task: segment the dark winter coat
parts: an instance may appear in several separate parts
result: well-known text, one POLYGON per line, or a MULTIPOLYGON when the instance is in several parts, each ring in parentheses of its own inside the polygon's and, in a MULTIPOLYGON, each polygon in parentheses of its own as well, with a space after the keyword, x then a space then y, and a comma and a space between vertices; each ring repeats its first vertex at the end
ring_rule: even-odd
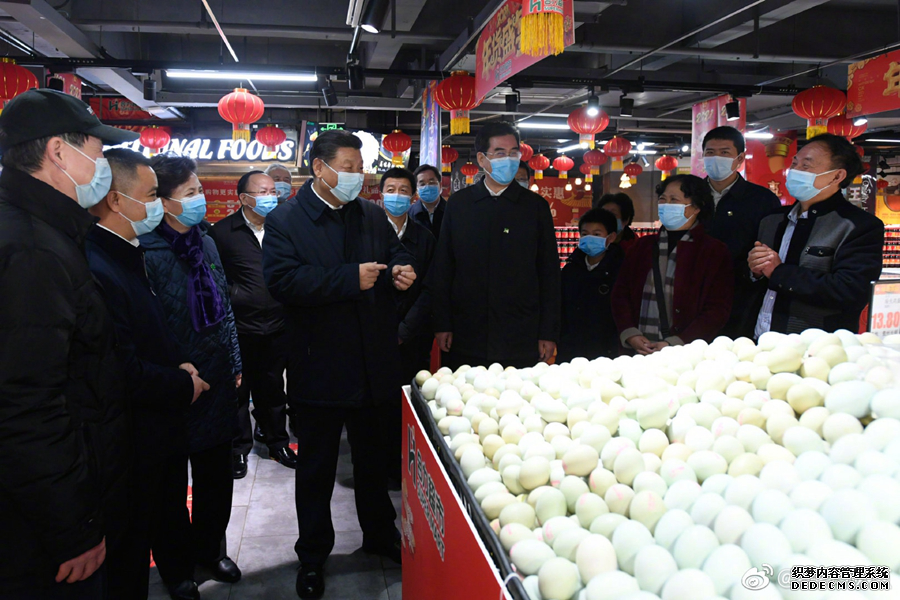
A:
POLYGON ((567 362, 576 357, 592 359, 602 356, 613 358, 619 355, 618 331, 613 317, 611 301, 612 293, 625 253, 617 244, 611 244, 600 262, 589 272, 585 261, 586 255, 579 249, 575 250, 561 273, 562 295, 561 335, 558 350, 557 362, 567 362))
POLYGON ((96 220, 72 199, 23 172, 6 167, 0 175, 0 523, 0 590, 5 593, 28 587, 36 597, 42 597, 41 588, 53 585, 59 565, 97 546, 105 536, 110 553, 115 551, 125 525, 131 441, 128 429, 121 367, 116 353, 114 328, 101 291, 91 274, 84 252, 84 240, 96 220))
POLYGON ((508 364, 525 363, 539 359, 538 340, 558 342, 560 331, 560 267, 554 227, 549 205, 541 196, 514 183, 506 188, 500 196, 493 197, 482 181, 454 194, 448 202, 431 272, 435 332, 453 332, 453 350, 466 355, 479 357, 508 364))
MULTIPOLYGON (((777 293, 770 330, 785 333, 798 333, 809 328, 818 328, 831 332, 840 329, 858 331, 860 315, 870 298, 871 283, 881 277, 884 225, 880 219, 852 205, 839 193, 815 205, 808 211, 808 218, 798 220, 785 263, 777 267, 764 285, 777 293)), ((793 207, 785 207, 780 213, 763 219, 759 232, 759 240, 778 253, 788 220, 787 215, 793 207)), ((754 325, 762 302, 761 296, 755 304, 754 325)))
POLYGON ((301 188, 296 197, 278 206, 267 218, 263 254, 264 275, 272 296, 284 305, 287 329, 291 345, 288 367, 288 395, 292 406, 354 408, 376 405, 396 398, 402 381, 399 365, 397 301, 390 271, 395 265, 415 264, 415 260, 404 251, 382 208, 364 200, 351 201, 338 210, 331 209, 313 192, 310 180, 301 188), (387 266, 370 290, 360 291, 359 264, 376 261, 387 266))
POLYGON ((743 336, 752 337, 756 321, 756 317, 751 307, 760 287, 751 280, 748 264, 748 255, 756 242, 760 224, 764 218, 775 213, 779 213, 782 207, 779 198, 767 188, 747 181, 740 174, 731 188, 721 199, 716 207, 714 215, 704 224, 709 235, 721 241, 727 246, 733 262, 733 269, 735 280, 735 297, 729 321, 723 329, 722 334, 734 338, 743 336))
POLYGON ((218 290, 226 305, 226 317, 218 323, 199 332, 194 330, 188 306, 187 292, 190 269, 186 262, 178 258, 169 244, 157 230, 138 238, 144 249, 149 281, 164 307, 169 326, 180 344, 181 352, 197 369, 200 377, 210 385, 210 389, 202 394, 188 409, 189 453, 197 453, 233 439, 237 425, 237 394, 235 384, 235 376, 241 373, 242 367, 233 313, 228 298, 228 287, 220 258, 213 239, 201 232, 206 263, 209 267, 218 290))
POLYGON ((408 254, 414 257, 417 267, 417 280, 407 293, 399 294, 399 338, 402 342, 400 349, 404 368, 404 383, 412 379, 418 371, 430 368, 430 355, 434 340, 434 331, 432 325, 432 301, 431 292, 426 283, 436 244, 434 236, 426 229, 411 219, 407 219, 407 226, 401 242, 408 254))
POLYGON ((415 222, 424 227, 437 239, 440 235, 444 214, 448 201, 442 198, 438 201, 438 205, 434 210, 433 221, 424 203, 420 200, 414 203, 409 209, 408 214, 415 222))
POLYGON ((151 287, 146 273, 142 248, 133 246, 110 231, 96 225, 89 234, 85 245, 91 271, 102 286, 116 330, 120 357, 123 363, 128 402, 133 418, 133 443, 144 460, 187 453, 187 413, 193 397, 193 383, 190 375, 178 366, 190 360, 182 356, 178 343, 167 322, 163 307, 151 287))
POLYGON ((282 305, 273 299, 265 284, 262 268, 262 249, 254 233, 247 223, 240 209, 209 228, 208 233, 214 240, 224 266, 237 328, 239 334, 260 335, 269 335, 283 331, 285 326, 282 305))

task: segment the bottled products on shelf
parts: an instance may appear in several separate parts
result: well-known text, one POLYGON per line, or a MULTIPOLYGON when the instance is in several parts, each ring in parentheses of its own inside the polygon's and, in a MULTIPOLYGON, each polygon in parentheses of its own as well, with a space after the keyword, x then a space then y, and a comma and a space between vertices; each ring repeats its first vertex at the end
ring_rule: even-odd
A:
POLYGON ((900 268, 900 226, 896 225, 889 225, 885 227, 885 237, 883 251, 883 268, 900 268))
POLYGON ((559 254, 561 268, 564 267, 569 257, 578 246, 580 235, 578 227, 555 227, 557 246, 559 254))

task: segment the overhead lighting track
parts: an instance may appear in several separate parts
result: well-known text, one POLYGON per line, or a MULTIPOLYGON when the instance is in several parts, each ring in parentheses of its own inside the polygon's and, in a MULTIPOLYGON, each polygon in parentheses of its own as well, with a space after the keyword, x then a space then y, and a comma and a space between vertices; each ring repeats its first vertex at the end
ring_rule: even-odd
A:
POLYGON ((166 75, 171 78, 186 79, 221 80, 249 80, 275 82, 317 82, 317 77, 316 73, 257 72, 224 70, 202 70, 180 69, 166 69, 166 75))

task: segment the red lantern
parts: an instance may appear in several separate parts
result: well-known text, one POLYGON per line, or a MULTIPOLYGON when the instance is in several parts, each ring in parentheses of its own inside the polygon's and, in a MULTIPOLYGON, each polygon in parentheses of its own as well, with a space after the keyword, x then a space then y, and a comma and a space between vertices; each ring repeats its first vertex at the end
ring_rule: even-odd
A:
POLYGON ((452 172, 452 166, 459 156, 459 152, 447 145, 443 145, 441 153, 442 173, 448 173, 452 172))
POLYGON ((521 155, 520 160, 527 164, 534 155, 534 151, 531 146, 521 141, 519 148, 521 155))
POLYGON ((396 166, 403 166, 403 153, 411 148, 412 142, 411 137, 400 130, 396 129, 390 134, 386 136, 383 141, 383 145, 386 150, 392 153, 392 164, 396 166))
POLYGON ((655 167, 662 172, 661 180, 664 181, 673 170, 677 169, 678 165, 678 160, 673 156, 665 155, 658 158, 655 162, 655 167))
POLYGON ((435 90, 435 99, 440 106, 451 113, 451 124, 450 131, 451 135, 470 133, 469 111, 479 105, 481 101, 476 94, 476 79, 464 71, 453 71, 451 76, 440 83, 435 90))
POLYGON ((608 114, 601 110, 594 116, 589 115, 585 105, 569 113, 568 120, 568 125, 571 130, 579 134, 579 139, 581 143, 587 143, 591 149, 595 149, 595 135, 604 131, 609 124, 610 120, 608 114))
POLYGON ((888 181, 885 179, 879 179, 876 184, 877 189, 880 190, 886 189, 890 185, 888 181))
POLYGON ((637 184, 637 178, 643 171, 643 167, 636 163, 632 163, 624 167, 624 172, 629 178, 632 185, 637 184))
POLYGON ((581 173, 585 175, 585 182, 592 182, 593 180, 592 166, 586 163, 580 165, 579 169, 581 173))
POLYGON ((594 149, 596 150, 590 150, 584 153, 583 157, 584 163, 590 166, 591 174, 597 176, 600 172, 600 167, 607 162, 608 158, 604 152, 594 149))
POLYGON ((827 120, 845 112, 847 102, 845 93, 836 89, 819 85, 806 90, 796 95, 792 102, 793 111, 799 116, 808 120, 807 139, 810 139, 827 131, 827 120))
POLYGON ((233 140, 239 140, 250 141, 250 125, 260 119, 264 115, 264 102, 256 95, 249 93, 247 89, 237 87, 233 92, 223 97, 218 104, 218 111, 221 117, 233 125, 233 140))
POLYGON ((563 155, 556 158, 553 162, 553 168, 559 172, 559 177, 563 179, 567 179, 567 172, 575 167, 573 159, 563 155))
POLYGON ((160 149, 166 146, 171 140, 171 136, 165 129, 161 129, 157 126, 150 126, 142 131, 140 135, 140 144, 150 150, 150 155, 153 156, 158 153, 160 149))
POLYGON ((631 142, 626 139, 616 136, 611 139, 604 147, 604 153, 614 159, 610 170, 619 170, 623 169, 623 158, 631 152, 632 145, 631 142))
POLYGON ((279 146, 286 141, 287 137, 285 132, 276 126, 268 125, 259 129, 256 133, 256 139, 260 144, 264 146, 266 151, 270 153, 276 152, 279 146))
POLYGON ((541 154, 537 154, 528 163, 535 173, 535 179, 539 180, 543 178, 543 171, 549 168, 551 163, 549 159, 541 154))
POLYGON ((468 162, 460 169, 461 173, 466 177, 466 184, 471 185, 474 181, 474 176, 478 174, 479 170, 477 166, 470 162, 468 162))
POLYGON ((844 113, 829 119, 827 125, 827 132, 839 136, 844 137, 849 141, 858 136, 866 132, 867 128, 867 122, 860 126, 854 125, 854 119, 850 118, 848 119, 844 113))
POLYGON ((17 65, 13 59, 3 57, 0 61, 0 109, 2 109, 6 102, 30 89, 38 88, 38 81, 36 76, 32 72, 25 68, 17 65))

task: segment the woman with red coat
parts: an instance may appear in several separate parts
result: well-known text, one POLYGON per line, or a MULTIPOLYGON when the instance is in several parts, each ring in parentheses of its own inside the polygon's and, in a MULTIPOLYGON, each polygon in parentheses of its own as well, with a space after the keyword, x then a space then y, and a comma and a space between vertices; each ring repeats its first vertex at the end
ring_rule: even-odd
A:
POLYGON ((659 197, 659 215, 662 226, 657 234, 641 237, 627 254, 612 295, 612 307, 622 346, 629 351, 644 355, 654 353, 669 345, 682 345, 698 339, 713 340, 728 321, 733 300, 733 281, 732 266, 727 247, 721 242, 707 235, 700 223, 714 212, 714 204, 708 184, 702 179, 693 175, 675 175, 657 186, 659 197))

